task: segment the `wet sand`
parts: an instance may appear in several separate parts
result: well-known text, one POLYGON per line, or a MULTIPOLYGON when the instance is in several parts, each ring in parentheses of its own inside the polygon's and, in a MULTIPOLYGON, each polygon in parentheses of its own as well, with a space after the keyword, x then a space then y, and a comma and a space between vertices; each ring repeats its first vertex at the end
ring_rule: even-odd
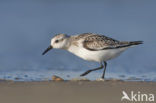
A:
POLYGON ((124 103, 121 102, 122 92, 123 90, 130 95, 130 92, 133 91, 137 93, 139 91, 142 93, 152 93, 156 95, 156 82, 131 82, 119 81, 115 81, 109 80, 111 81, 99 81, 101 82, 95 81, 68 81, 56 82, 52 81, 36 82, 12 82, 14 81, 7 82, 9 81, 0 82, 0 103, 124 103))

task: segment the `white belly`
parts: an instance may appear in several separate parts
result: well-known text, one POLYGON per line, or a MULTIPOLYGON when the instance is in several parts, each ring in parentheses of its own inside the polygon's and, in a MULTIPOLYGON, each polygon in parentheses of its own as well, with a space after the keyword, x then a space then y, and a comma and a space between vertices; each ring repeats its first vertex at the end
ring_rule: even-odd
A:
POLYGON ((74 54, 84 59, 85 60, 99 62, 106 61, 114 58, 118 56, 124 51, 128 48, 124 48, 112 49, 107 50, 93 51, 87 50, 87 49, 74 46, 73 46, 67 50, 74 54))

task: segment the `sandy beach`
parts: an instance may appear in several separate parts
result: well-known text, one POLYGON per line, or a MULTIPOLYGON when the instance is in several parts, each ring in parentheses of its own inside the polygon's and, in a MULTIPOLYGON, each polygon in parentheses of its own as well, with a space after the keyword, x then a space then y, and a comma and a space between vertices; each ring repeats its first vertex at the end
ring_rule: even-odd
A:
MULTIPOLYGON (((52 81, 34 82, 18 82, 8 81, 0 82, 0 103, 124 103, 124 101, 121 101, 121 97, 123 96, 122 91, 125 91, 129 96, 131 91, 133 91, 137 94, 139 90, 141 95, 142 92, 143 93, 149 94, 148 93, 156 94, 156 82, 133 82, 119 81, 115 81, 109 80, 111 81, 99 81, 101 82, 95 81, 68 81, 56 82, 52 81)), ((151 102, 149 103, 153 103, 155 102, 151 102)), ((127 100, 126 103, 128 102, 127 100)))

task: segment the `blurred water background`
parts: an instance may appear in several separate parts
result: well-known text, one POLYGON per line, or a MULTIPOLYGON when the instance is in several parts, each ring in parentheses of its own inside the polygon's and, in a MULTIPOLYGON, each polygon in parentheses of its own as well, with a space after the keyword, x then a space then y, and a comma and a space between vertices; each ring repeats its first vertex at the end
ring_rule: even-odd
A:
MULTIPOLYGON (((45 49, 49 46, 51 37, 58 33, 65 33, 71 35, 88 32, 103 34, 110 37, 120 40, 125 40, 129 41, 134 40, 143 40, 145 44, 131 48, 125 52, 119 57, 109 62, 106 73, 106 77, 116 77, 133 76, 137 77, 142 78, 146 77, 145 80, 156 81, 156 40, 156 1, 152 0, 9 0, 0 0, 0 77, 3 78, 27 78, 37 80, 37 78, 48 78, 52 75, 56 74, 60 75, 64 77, 70 77, 66 75, 77 76, 89 69, 99 66, 99 64, 97 63, 85 61, 81 59, 66 51, 60 50, 55 50, 51 51, 44 56, 41 55, 44 49, 45 49)), ((95 77, 96 78, 101 76, 102 71, 98 71, 87 75, 91 78, 95 77)))

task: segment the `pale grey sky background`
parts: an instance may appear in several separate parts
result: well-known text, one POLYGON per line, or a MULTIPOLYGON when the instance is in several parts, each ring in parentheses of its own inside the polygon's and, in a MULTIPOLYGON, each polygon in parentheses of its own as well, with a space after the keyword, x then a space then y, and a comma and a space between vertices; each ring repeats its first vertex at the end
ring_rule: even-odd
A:
POLYGON ((50 40, 52 36, 58 33, 65 33, 70 35, 88 32, 103 34, 116 39, 121 40, 126 40, 130 41, 137 40, 143 40, 144 44, 130 49, 117 58, 108 62, 108 67, 107 72, 120 72, 133 74, 134 73, 141 73, 156 72, 156 40, 156 1, 152 0, 16 0, 12 1, 6 0, 0 0, 0 71, 14 71, 49 70, 57 69, 60 70, 86 70, 89 68, 93 68, 98 66, 98 63, 88 62, 81 59, 65 51, 61 50, 56 50, 50 51, 47 55, 43 56, 41 54, 46 47, 50 44, 50 40))

